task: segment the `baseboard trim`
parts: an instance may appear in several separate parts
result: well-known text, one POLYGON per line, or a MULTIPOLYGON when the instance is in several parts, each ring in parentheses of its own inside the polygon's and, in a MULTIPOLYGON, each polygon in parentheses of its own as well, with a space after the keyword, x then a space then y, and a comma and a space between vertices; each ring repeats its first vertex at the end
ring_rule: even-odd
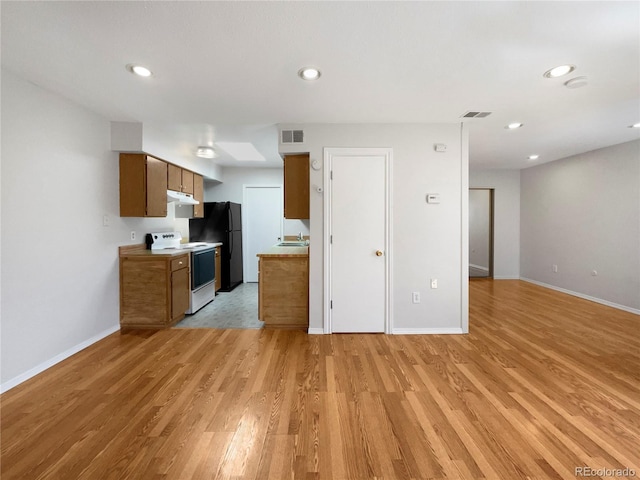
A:
POLYGON ((493 279, 496 280, 519 280, 522 279, 518 276, 496 276, 494 275, 493 279))
POLYGON ((392 334, 397 335, 429 335, 452 334, 462 334, 464 333, 462 328, 394 328, 392 334))
POLYGON ((83 342, 80 343, 44 362, 21 374, 5 382, 0 385, 0 393, 4 393, 22 383, 53 366, 95 343, 100 340, 120 330, 119 324, 110 328, 105 330, 83 342))
POLYGON ((469 266, 482 271, 489 272, 489 269, 486 267, 481 266, 473 264, 470 263, 469 266))
MULTIPOLYGON (((391 334, 398 335, 429 335, 452 334, 461 334, 465 333, 462 328, 395 328, 391 334)), ((323 328, 308 328, 308 334, 324 334, 323 328)))
POLYGON ((638 315, 640 315, 640 309, 637 309, 598 298, 552 285, 548 284, 524 277, 520 277, 520 280, 564 293, 601 304, 607 306, 621 310, 638 315))

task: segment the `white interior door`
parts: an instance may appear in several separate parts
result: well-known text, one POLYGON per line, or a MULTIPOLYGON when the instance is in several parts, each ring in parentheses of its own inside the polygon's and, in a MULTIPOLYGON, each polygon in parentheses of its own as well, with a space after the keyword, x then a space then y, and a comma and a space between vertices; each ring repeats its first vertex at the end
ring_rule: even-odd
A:
POLYGON ((388 174, 390 163, 390 149, 327 149, 329 153, 330 183, 329 260, 329 278, 330 290, 329 309, 331 332, 388 332, 388 246, 388 174))
POLYGON ((244 247, 243 272, 245 282, 258 282, 258 259, 256 255, 263 252, 278 242, 282 236, 283 214, 283 197, 282 186, 278 185, 259 186, 245 185, 243 195, 243 243, 244 247))

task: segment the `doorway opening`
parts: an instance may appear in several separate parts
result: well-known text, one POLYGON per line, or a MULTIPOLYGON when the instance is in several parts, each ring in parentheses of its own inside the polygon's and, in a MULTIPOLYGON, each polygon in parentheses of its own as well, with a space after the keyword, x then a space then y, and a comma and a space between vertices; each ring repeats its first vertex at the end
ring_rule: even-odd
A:
POLYGON ((469 188, 469 278, 493 278, 494 274, 494 189, 488 188, 469 188))
MULTIPOLYGON (((241 265, 243 282, 236 287, 227 291, 223 289, 218 290, 214 300, 200 310, 188 316, 175 326, 179 328, 262 329, 265 323, 258 319, 258 269, 257 254, 267 250, 282 239, 284 222, 283 211, 283 185, 278 183, 266 183, 275 179, 273 175, 264 175, 264 183, 259 184, 235 182, 231 187, 234 195, 221 198, 233 198, 237 203, 238 213, 236 222, 240 222, 242 260, 241 265)), ((247 179, 257 178, 248 174, 247 179)))

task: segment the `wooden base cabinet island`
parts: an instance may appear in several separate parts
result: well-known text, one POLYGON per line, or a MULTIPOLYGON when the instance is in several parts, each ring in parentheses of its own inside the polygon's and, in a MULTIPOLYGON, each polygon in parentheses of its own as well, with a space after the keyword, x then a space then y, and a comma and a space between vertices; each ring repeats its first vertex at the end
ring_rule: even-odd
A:
POLYGON ((265 322, 265 328, 300 329, 308 330, 309 302, 308 303, 309 289, 308 247, 279 247, 275 246, 265 252, 257 255, 259 259, 258 267, 259 271, 259 281, 258 318, 265 322))
POLYGON ((155 254, 143 247, 136 249, 120 248, 120 323, 121 331, 136 329, 160 329, 169 327, 183 319, 189 307, 190 284, 189 273, 189 254, 182 252, 155 254))

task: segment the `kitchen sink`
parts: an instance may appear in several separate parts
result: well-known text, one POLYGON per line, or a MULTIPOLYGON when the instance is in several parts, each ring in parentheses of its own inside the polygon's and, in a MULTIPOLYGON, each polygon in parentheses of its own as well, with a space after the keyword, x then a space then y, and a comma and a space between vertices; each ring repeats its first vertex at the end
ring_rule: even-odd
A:
POLYGON ((308 246, 308 243, 305 241, 285 241, 277 244, 278 247, 299 247, 308 246))

